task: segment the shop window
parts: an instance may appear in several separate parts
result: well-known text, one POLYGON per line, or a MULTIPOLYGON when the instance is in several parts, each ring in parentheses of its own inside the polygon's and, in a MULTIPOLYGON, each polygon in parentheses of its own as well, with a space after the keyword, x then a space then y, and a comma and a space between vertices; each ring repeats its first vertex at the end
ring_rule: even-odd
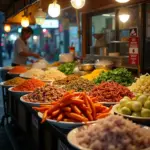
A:
POLYGON ((106 14, 97 15, 92 17, 92 46, 95 46, 96 42, 96 41, 95 37, 99 35, 97 34, 102 34, 104 35, 104 39, 106 44, 115 39, 115 13, 104 13, 106 14))
POLYGON ((138 18, 139 11, 137 6, 133 6, 135 7, 130 7, 128 8, 130 16, 130 17, 128 21, 124 23, 119 20, 119 29, 122 30, 129 29, 135 27, 137 27, 138 23, 139 17, 138 18))
POLYGON ((135 28, 136 27, 137 29, 138 25, 138 19, 139 21, 138 12, 139 14, 138 7, 136 6, 134 7, 130 7, 128 8, 129 10, 130 17, 128 21, 126 23, 122 23, 119 19, 119 26, 120 36, 119 34, 120 39, 118 40, 124 41, 128 41, 129 35, 129 31, 131 28, 135 28))
POLYGON ((133 28, 137 28, 138 31, 138 29, 139 11, 137 6, 133 6, 135 7, 130 7, 128 8, 130 16, 129 20, 128 21, 124 23, 119 20, 118 22, 119 24, 119 39, 116 40, 120 41, 120 44, 117 45, 118 53, 119 51, 120 55, 124 56, 128 56, 128 46, 129 48, 128 42, 130 34, 130 29, 133 28))
POLYGON ((150 60, 149 62, 150 56, 150 4, 146 4, 146 23, 145 28, 146 26, 145 32, 146 30, 145 36, 146 34, 145 41, 145 47, 143 55, 144 59, 143 58, 144 65, 144 69, 149 72, 150 68, 150 60))
POLYGON ((69 42, 70 46, 74 46, 77 54, 79 55, 80 51, 79 46, 80 43, 79 42, 78 30, 78 26, 71 26, 69 29, 69 42))

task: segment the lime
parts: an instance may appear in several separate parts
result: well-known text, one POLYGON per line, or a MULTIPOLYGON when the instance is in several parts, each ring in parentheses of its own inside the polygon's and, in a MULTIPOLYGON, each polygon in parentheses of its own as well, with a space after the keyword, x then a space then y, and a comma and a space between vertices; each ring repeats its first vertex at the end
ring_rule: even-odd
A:
POLYGON ((141 103, 143 106, 146 100, 147 100, 147 96, 146 95, 142 95, 138 97, 137 100, 137 101, 141 102, 141 103))
POLYGON ((128 99, 124 99, 124 98, 120 100, 120 106, 122 107, 126 106, 126 104, 128 101, 128 99))
POLYGON ((142 106, 141 102, 137 101, 133 101, 132 104, 132 111, 138 112, 141 111, 142 107, 142 106))
POLYGON ((126 107, 130 109, 131 111, 132 109, 132 101, 128 101, 126 104, 126 107))
POLYGON ((121 113, 127 115, 131 115, 131 110, 130 109, 126 107, 122 107, 121 109, 121 113))
POLYGON ((134 112, 133 111, 132 116, 136 117, 140 117, 141 116, 141 112, 134 112))
POLYGON ((150 101, 149 100, 145 102, 144 107, 145 108, 150 109, 150 101))
POLYGON ((142 108, 141 115, 143 117, 150 117, 150 110, 145 108, 142 108))

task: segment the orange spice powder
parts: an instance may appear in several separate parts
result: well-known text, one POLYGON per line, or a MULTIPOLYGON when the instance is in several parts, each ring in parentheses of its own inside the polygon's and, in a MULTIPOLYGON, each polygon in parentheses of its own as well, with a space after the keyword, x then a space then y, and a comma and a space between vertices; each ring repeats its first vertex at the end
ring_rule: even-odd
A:
POLYGON ((40 80, 36 79, 30 79, 28 80, 27 80, 21 84, 17 86, 12 89, 14 91, 34 91, 36 88, 41 87, 45 85, 45 83, 40 80))
POLYGON ((9 73, 14 73, 18 74, 23 73, 27 71, 27 68, 23 66, 16 66, 10 70, 9 69, 9 73))

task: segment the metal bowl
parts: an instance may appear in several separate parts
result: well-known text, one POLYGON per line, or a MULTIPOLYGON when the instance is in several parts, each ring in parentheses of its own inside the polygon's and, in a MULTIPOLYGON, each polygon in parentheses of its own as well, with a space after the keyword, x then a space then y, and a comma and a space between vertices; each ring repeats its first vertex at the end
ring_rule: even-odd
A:
POLYGON ((113 68, 113 64, 111 65, 107 65, 95 64, 95 68, 98 69, 104 68, 107 69, 112 69, 113 68))
POLYGON ((78 66, 79 70, 82 71, 93 71, 95 69, 94 64, 82 64, 78 66))

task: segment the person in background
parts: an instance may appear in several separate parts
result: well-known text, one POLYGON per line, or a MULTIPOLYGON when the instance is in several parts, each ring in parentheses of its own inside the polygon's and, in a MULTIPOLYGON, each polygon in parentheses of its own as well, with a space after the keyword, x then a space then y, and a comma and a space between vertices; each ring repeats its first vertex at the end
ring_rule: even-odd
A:
POLYGON ((59 61, 60 48, 59 50, 59 48, 55 48, 55 50, 54 61, 59 61))
POLYGON ((48 39, 45 40, 44 49, 44 57, 45 57, 47 61, 49 61, 50 53, 50 49, 48 41, 48 39))
POLYGON ((26 63, 28 59, 28 57, 32 56, 33 57, 37 58, 38 60, 40 57, 40 55, 35 53, 30 52, 27 42, 27 41, 33 33, 33 31, 31 27, 25 27, 27 28, 22 28, 21 35, 15 42, 14 45, 14 53, 13 57, 12 66, 21 65, 26 65, 26 63))
POLYGON ((55 54, 56 47, 54 42, 52 38, 50 41, 50 57, 49 55, 50 61, 52 61, 53 62, 55 58, 55 56, 56 52, 55 54))
POLYGON ((49 50, 49 45, 48 40, 45 40, 44 49, 45 52, 48 52, 49 50))
POLYGON ((11 59, 11 55, 13 47, 12 43, 10 42, 12 41, 8 41, 8 43, 6 45, 6 51, 7 49, 9 59, 11 59))

